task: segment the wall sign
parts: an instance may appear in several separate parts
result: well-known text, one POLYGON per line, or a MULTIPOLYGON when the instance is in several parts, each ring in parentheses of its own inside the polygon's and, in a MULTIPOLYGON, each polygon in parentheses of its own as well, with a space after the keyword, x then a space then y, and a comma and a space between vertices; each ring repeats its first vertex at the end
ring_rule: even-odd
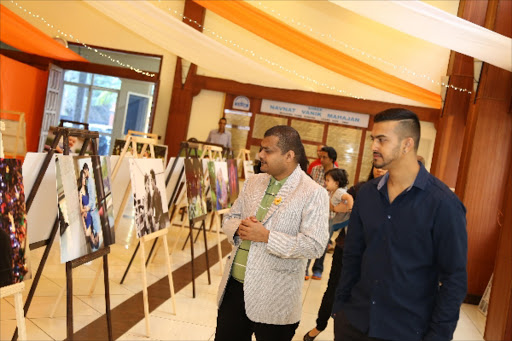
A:
POLYGON ((234 99, 233 104, 233 109, 236 109, 248 111, 250 110, 250 101, 248 97, 244 96, 238 96, 234 99))
POLYGON ((261 112, 281 115, 325 122, 355 126, 364 128, 368 128, 369 118, 370 115, 330 109, 316 107, 289 103, 262 99, 261 112))

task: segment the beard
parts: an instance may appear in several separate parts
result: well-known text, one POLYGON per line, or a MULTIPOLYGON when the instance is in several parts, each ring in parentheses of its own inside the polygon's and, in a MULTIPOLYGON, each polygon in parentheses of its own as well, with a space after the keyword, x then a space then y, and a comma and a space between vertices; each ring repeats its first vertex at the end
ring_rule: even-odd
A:
POLYGON ((381 159, 373 159, 373 164, 375 168, 383 169, 387 169, 387 166, 391 164, 391 163, 399 158, 400 154, 400 145, 397 145, 391 152, 389 156, 383 156, 382 154, 378 153, 377 153, 380 158, 381 159))

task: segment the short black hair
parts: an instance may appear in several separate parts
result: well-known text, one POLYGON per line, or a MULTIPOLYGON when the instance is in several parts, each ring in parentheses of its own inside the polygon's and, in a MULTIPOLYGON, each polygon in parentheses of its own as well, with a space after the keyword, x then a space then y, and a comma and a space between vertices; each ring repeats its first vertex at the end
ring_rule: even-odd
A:
POLYGON ((280 125, 272 127, 265 132, 264 137, 275 136, 279 139, 277 145, 283 154, 291 150, 295 153, 295 160, 301 167, 303 171, 307 171, 307 166, 308 162, 305 151, 304 147, 301 140, 300 135, 297 130, 289 126, 283 125, 280 125))
POLYGON ((227 121, 226 117, 221 117, 219 120, 219 124, 221 120, 222 121, 223 119, 227 124, 227 121))
POLYGON ((402 108, 391 108, 383 111, 377 114, 374 118, 374 123, 377 123, 387 121, 400 121, 399 129, 400 131, 398 132, 402 138, 411 137, 414 141, 414 148, 416 152, 418 150, 419 142, 421 134, 421 129, 419 120, 416 114, 409 110, 402 108))
POLYGON ((84 171, 85 169, 89 170, 89 167, 87 163, 84 163, 83 167, 84 171))
POLYGON ((348 179, 348 174, 346 170, 345 169, 337 168, 333 168, 326 172, 324 178, 328 175, 336 182, 338 183, 338 187, 343 188, 347 186, 349 182, 348 179))
POLYGON ((326 152, 328 155, 329 159, 331 159, 333 163, 337 160, 337 154, 336 150, 333 147, 325 146, 320 150, 326 152))

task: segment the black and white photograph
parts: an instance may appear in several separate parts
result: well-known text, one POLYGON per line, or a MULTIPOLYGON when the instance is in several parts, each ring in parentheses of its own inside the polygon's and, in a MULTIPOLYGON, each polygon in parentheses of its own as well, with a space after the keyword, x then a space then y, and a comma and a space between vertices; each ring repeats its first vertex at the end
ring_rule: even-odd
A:
POLYGON ((163 164, 161 159, 129 159, 133 199, 135 224, 137 232, 139 238, 167 227, 169 221, 165 188, 165 182, 163 164))

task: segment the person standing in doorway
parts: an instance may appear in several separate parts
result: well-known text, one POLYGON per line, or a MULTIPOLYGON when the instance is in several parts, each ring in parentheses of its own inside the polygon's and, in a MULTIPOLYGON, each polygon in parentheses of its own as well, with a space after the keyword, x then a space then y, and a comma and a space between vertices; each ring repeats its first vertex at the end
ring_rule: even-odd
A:
POLYGON ((227 118, 223 117, 218 121, 218 129, 214 129, 210 131, 206 141, 211 143, 218 144, 230 149, 232 148, 231 139, 231 133, 228 131, 226 131, 227 118))
POLYGON ((417 151, 420 138, 420 126, 418 118, 413 112, 400 108, 386 110, 376 115, 371 135, 374 167, 389 170, 385 175, 364 184, 359 190, 351 215, 344 247, 343 266, 333 309, 335 316, 335 340, 426 340, 451 340, 459 317, 459 311, 467 289, 467 240, 465 208, 455 194, 442 182, 427 172, 423 165, 417 160, 417 151))

